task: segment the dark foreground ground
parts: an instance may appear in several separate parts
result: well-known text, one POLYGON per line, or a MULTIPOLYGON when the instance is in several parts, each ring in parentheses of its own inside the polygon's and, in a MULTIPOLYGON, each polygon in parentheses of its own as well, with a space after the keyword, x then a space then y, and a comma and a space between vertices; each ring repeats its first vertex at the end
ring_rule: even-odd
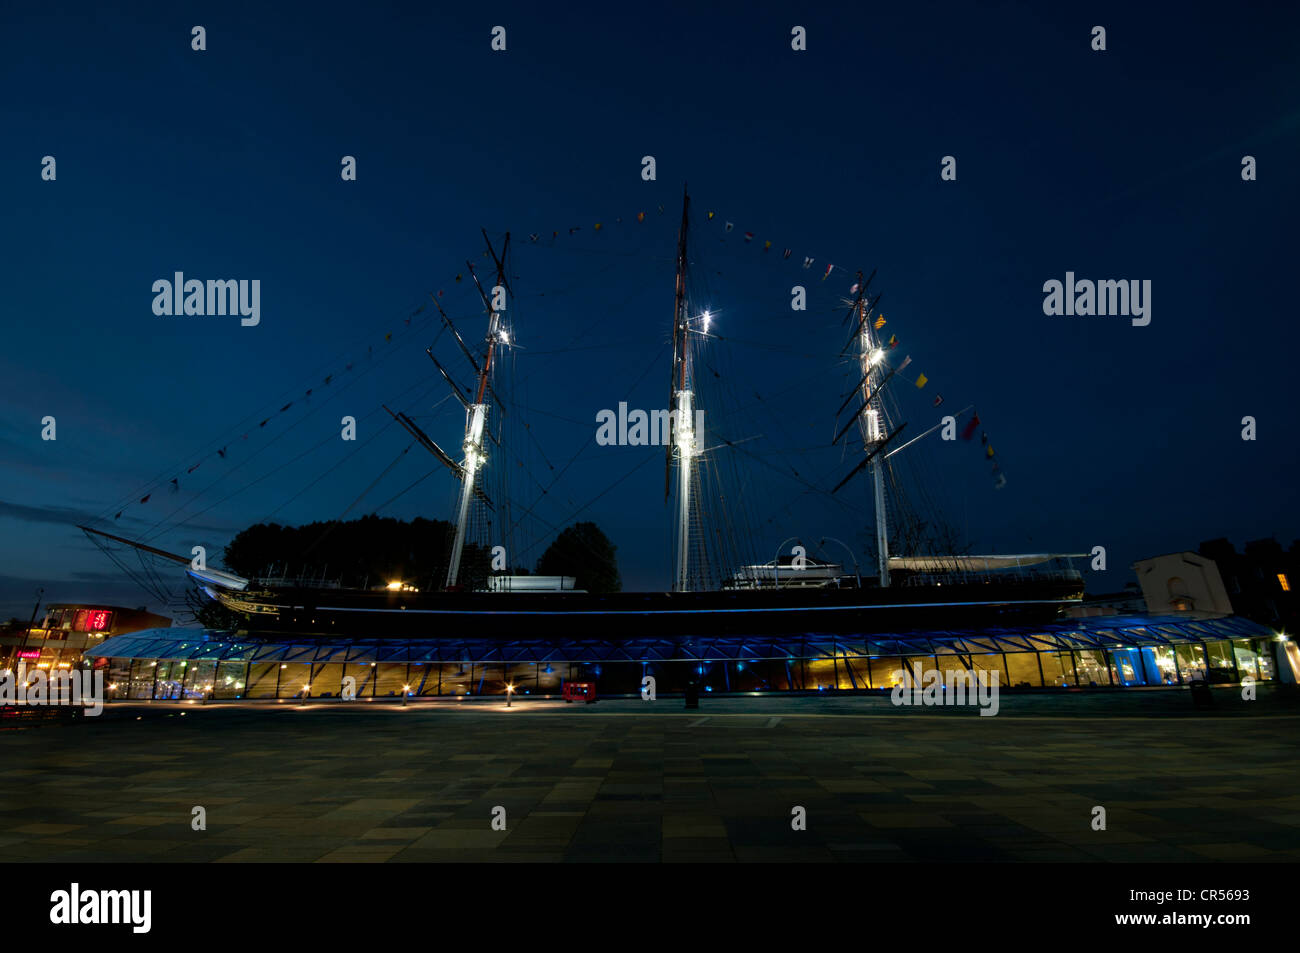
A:
POLYGON ((1300 712, 1293 697, 1263 690, 1259 702, 1242 703, 1227 689, 1216 691, 1216 711, 1196 714, 1186 692, 1135 692, 1118 695, 1004 695, 999 717, 978 717, 973 710, 895 709, 882 698, 704 698, 698 711, 684 711, 681 699, 606 700, 590 707, 532 700, 507 711, 499 701, 424 704, 196 705, 117 703, 99 718, 0 732, 0 851, 7 861, 910 861, 1300 861, 1300 712), (207 830, 191 830, 193 807, 206 808, 207 830), (791 830, 793 808, 806 809, 807 830, 791 830), (1095 806, 1106 809, 1106 831, 1090 829, 1095 806), (495 807, 505 808, 505 831, 490 827, 495 807))

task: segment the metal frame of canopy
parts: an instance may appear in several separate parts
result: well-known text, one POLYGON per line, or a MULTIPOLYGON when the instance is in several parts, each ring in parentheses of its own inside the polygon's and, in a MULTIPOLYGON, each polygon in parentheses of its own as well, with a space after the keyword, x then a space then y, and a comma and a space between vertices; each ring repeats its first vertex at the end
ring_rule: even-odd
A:
POLYGON ((619 641, 599 639, 421 639, 323 638, 267 641, 242 638, 235 633, 203 630, 154 629, 113 637, 85 653, 87 658, 322 663, 326 662, 435 664, 457 663, 740 661, 764 659, 818 659, 1095 649, 1203 643, 1235 639, 1273 638, 1273 630, 1235 615, 1204 620, 1179 617, 1108 616, 1027 627, 864 634, 859 638, 800 632, 781 637, 733 636, 619 641))

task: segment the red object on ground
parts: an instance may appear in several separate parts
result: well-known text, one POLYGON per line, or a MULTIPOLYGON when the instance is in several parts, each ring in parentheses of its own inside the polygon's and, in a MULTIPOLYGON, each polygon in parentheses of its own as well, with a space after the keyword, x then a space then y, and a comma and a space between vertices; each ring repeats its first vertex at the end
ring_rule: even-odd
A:
POLYGON ((597 701, 596 682, 565 682, 562 687, 564 700, 568 703, 578 700, 584 700, 589 704, 597 701))

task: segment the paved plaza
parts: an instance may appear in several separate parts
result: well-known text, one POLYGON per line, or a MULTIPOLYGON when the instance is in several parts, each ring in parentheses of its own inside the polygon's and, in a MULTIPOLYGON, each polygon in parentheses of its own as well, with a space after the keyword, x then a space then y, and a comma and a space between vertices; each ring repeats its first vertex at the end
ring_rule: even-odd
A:
POLYGON ((111 704, 101 717, 0 732, 0 848, 9 861, 377 862, 474 861, 1300 861, 1300 756, 1297 744, 1300 715, 1294 696, 1265 692, 1257 703, 1243 703, 1229 690, 1217 690, 1213 712, 1195 712, 1187 692, 1004 696, 998 717, 979 717, 974 709, 896 709, 883 697, 704 698, 698 711, 686 711, 681 699, 608 699, 591 706, 532 700, 506 708, 499 699, 433 703, 111 704), (193 807, 206 808, 207 830, 191 830, 193 807), (1090 829, 1095 806, 1106 809, 1106 831, 1090 829), (794 808, 806 810, 806 830, 791 829, 794 808), (495 808, 505 808, 504 831, 491 827, 495 808))

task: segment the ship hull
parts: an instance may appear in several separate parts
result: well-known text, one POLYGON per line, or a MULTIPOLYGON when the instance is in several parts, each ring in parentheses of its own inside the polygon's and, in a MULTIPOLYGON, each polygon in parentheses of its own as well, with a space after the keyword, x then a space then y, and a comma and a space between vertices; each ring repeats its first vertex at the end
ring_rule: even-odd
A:
POLYGON ((1063 606, 1082 598, 1082 582, 1072 578, 1041 581, 989 581, 950 585, 906 585, 841 589, 733 590, 687 593, 618 593, 602 595, 581 592, 525 593, 443 592, 427 593, 302 589, 293 588, 241 591, 204 587, 226 607, 248 616, 248 633, 391 637, 395 638, 546 637, 621 639, 686 635, 735 635, 803 632, 858 633, 977 628, 1048 622, 1058 617, 1063 606))

